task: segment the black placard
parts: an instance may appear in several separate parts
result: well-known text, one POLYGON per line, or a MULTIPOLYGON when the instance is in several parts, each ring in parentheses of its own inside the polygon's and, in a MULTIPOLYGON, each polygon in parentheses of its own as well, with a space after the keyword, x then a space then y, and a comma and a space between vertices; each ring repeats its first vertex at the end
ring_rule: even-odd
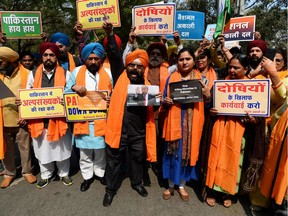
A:
POLYGON ((200 82, 200 80, 189 80, 185 81, 175 82, 169 84, 170 88, 170 96, 173 100, 174 103, 184 103, 182 104, 190 103, 199 102, 203 101, 203 97, 202 86, 200 82))

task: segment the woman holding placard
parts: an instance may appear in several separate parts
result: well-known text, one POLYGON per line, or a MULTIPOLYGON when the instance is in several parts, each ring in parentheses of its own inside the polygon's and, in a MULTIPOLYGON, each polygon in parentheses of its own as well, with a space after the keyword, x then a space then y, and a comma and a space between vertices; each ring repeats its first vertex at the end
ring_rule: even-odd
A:
POLYGON ((182 104, 174 102, 170 96, 170 92, 169 83, 177 82, 185 80, 192 80, 199 79, 201 83, 204 101, 210 100, 210 90, 201 80, 201 73, 194 71, 195 61, 195 57, 193 51, 188 48, 183 48, 178 54, 178 70, 172 74, 167 80, 164 95, 163 107, 166 109, 166 116, 164 122, 163 133, 163 137, 165 140, 165 150, 163 160, 163 178, 168 179, 169 187, 163 194, 163 198, 166 200, 170 199, 174 194, 174 188, 177 184, 177 191, 183 201, 189 201, 189 195, 184 188, 186 181, 193 179, 198 179, 196 168, 196 163, 198 158, 200 142, 204 120, 204 102, 199 102, 182 104))

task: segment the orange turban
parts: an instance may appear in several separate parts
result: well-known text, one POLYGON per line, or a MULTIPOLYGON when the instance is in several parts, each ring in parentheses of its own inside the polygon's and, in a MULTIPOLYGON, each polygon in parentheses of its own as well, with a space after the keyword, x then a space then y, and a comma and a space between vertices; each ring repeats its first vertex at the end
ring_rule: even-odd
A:
POLYGON ((2 61, 12 62, 16 61, 19 57, 18 53, 11 49, 11 48, 3 46, 1 46, 0 49, 0 59, 4 60, 2 61))
POLYGON ((126 58, 126 62, 125 66, 129 65, 132 62, 137 59, 139 59, 142 64, 145 68, 148 66, 148 55, 146 51, 142 49, 136 49, 136 50, 128 54, 126 58))

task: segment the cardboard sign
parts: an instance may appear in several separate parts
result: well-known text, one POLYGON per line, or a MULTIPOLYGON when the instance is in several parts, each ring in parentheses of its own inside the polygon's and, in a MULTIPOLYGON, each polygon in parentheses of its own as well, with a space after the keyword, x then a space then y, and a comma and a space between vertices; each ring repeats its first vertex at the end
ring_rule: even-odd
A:
POLYGON ((92 29, 101 29, 102 25, 105 20, 104 14, 105 15, 106 15, 109 20, 110 20, 114 27, 120 27, 121 25, 120 15, 119 4, 118 0, 100 0, 102 1, 96 0, 78 0, 76 1, 77 11, 77 18, 79 22, 83 25, 83 30, 92 29))
POLYGON ((183 104, 190 103, 199 102, 203 101, 203 97, 202 86, 200 82, 200 80, 189 80, 185 81, 175 82, 169 84, 170 90, 170 96, 173 100, 174 103, 179 103, 183 104))
POLYGON ((151 85, 148 86, 144 85, 135 85, 129 84, 131 85, 128 85, 127 106, 159 106, 160 104, 159 90, 159 86, 155 86, 151 85))
MULTIPOLYGON (((175 22, 175 32, 176 30, 180 33, 181 40, 203 40, 202 36, 204 33, 204 16, 205 14, 201 12, 185 10, 179 10, 181 11, 176 11, 175 22)), ((167 39, 173 39, 173 35, 167 35, 167 39)))
POLYGON ((139 36, 147 36, 151 35, 158 36, 164 35, 171 34, 175 31, 174 27, 175 21, 175 14, 176 8, 175 3, 167 3, 165 4, 154 4, 137 6, 133 7, 132 12, 132 20, 133 24, 136 28, 135 33, 139 36))
MULTIPOLYGON (((66 93, 62 96, 64 97, 64 102, 66 114, 66 121, 69 122, 74 122, 89 121, 93 121, 99 119, 103 119, 107 118, 107 109, 103 110, 92 110, 94 109, 89 110, 83 109, 82 111, 79 107, 79 103, 78 99, 81 97, 76 93, 66 93)), ((93 106, 91 103, 89 106, 93 106)), ((85 103, 88 101, 83 102, 85 103)), ((88 104, 84 105, 86 106, 88 104)))
POLYGON ((214 104, 214 108, 218 110, 218 114, 223 115, 246 116, 246 112, 254 116, 261 116, 266 117, 270 116, 270 80, 218 80, 214 82, 214 98, 213 102, 214 104))
POLYGON ((78 106, 80 110, 106 110, 107 108, 107 103, 105 99, 105 98, 108 94, 108 92, 106 91, 87 91, 86 94, 86 96, 82 97, 78 96, 78 106))
POLYGON ((19 94, 19 98, 22 104, 19 107, 19 119, 39 119, 48 118, 65 117, 65 112, 64 107, 61 103, 61 99, 63 98, 63 87, 56 87, 52 88, 46 88, 24 89, 18 89, 19 94))
POLYGON ((213 38, 213 36, 216 28, 216 24, 208 24, 206 28, 205 34, 205 38, 207 38, 210 42, 213 38))
POLYGON ((250 16, 240 17, 231 18, 229 22, 225 25, 224 30, 225 41, 250 41, 254 40, 255 24, 256 18, 255 14, 254 16, 250 16))
POLYGON ((36 38, 41 38, 42 28, 41 12, 37 11, 2 11, 0 12, 1 18, 1 23, 2 29, 1 27, 2 32, 5 32, 6 36, 9 39, 36 38))

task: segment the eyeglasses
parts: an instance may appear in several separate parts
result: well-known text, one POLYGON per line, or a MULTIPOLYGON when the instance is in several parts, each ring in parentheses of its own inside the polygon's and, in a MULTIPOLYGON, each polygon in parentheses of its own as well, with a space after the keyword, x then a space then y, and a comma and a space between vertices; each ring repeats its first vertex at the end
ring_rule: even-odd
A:
POLYGON ((283 59, 275 59, 276 62, 279 63, 283 61, 283 59))
POLYGON ((130 64, 127 66, 131 68, 135 68, 136 65, 137 69, 144 69, 144 66, 142 65, 130 63, 130 64))
POLYGON ((53 57, 57 56, 53 53, 45 53, 44 52, 43 57, 49 57, 47 56, 53 57))

